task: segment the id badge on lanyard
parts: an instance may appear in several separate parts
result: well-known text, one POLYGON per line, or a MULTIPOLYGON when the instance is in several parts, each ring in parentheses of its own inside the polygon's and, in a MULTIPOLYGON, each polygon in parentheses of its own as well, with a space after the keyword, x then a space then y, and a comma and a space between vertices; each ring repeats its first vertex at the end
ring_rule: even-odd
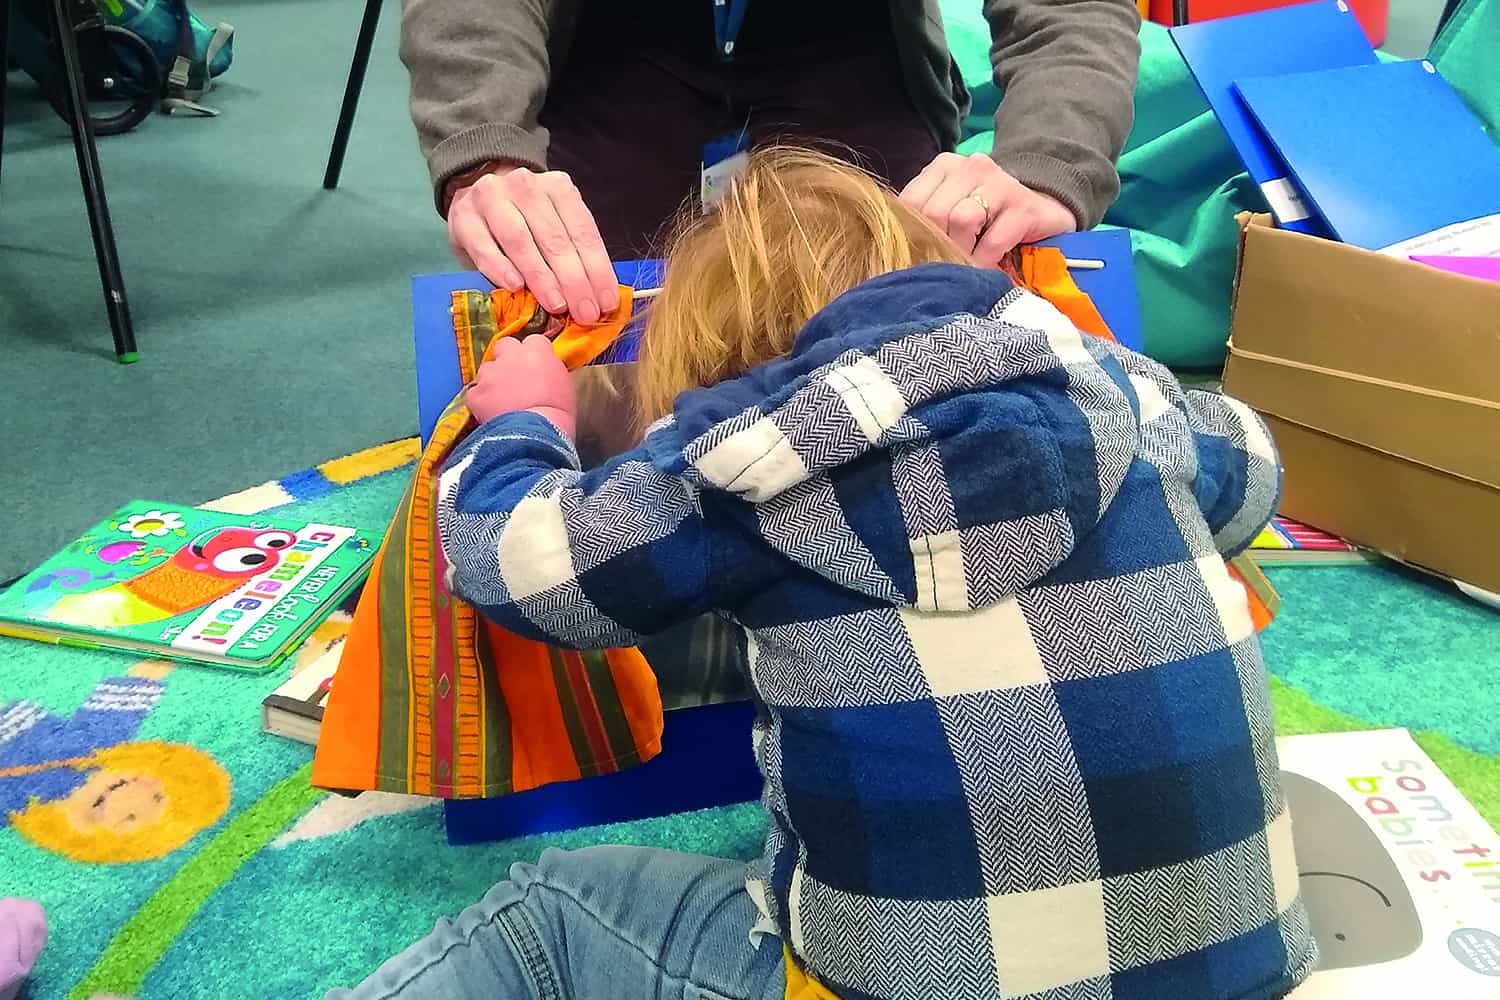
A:
MULTIPOLYGON (((715 209, 732 182, 749 164, 748 119, 744 126, 711 140, 704 145, 700 173, 700 199, 705 214, 715 209)), ((713 7, 716 54, 725 62, 732 62, 735 44, 750 0, 713 0, 713 7)), ((732 104, 726 92, 726 106, 732 104)))

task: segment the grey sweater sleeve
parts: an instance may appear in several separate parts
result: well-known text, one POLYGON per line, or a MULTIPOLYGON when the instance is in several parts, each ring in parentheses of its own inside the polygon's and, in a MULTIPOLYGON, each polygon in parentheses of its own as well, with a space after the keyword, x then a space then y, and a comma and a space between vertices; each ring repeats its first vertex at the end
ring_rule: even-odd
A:
POLYGON ((538 121, 545 98, 551 67, 549 44, 557 0, 403 0, 400 55, 410 74, 410 108, 441 211, 443 187, 451 177, 492 160, 510 161, 538 169, 545 168, 548 134, 538 121))
POLYGON ((1133 0, 985 0, 985 10, 993 35, 991 58, 1003 97, 996 118, 994 159, 1027 187, 1053 196, 1072 211, 1083 229, 1097 224, 1120 190, 1115 164, 1133 123, 1133 103, 1140 56, 1140 16, 1133 0))

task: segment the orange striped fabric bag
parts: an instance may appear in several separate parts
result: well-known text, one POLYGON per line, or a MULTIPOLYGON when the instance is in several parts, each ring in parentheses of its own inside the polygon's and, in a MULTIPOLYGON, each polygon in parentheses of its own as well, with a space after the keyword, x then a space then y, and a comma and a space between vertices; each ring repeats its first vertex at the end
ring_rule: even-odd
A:
MULTIPOLYGON (((443 798, 497 797, 559 782, 621 770, 647 761, 660 752, 663 716, 656 679, 638 649, 577 653, 516 636, 482 619, 473 608, 443 590, 444 557, 436 535, 436 477, 448 454, 476 425, 460 394, 440 418, 373 565, 349 632, 326 707, 312 773, 314 786, 344 792, 378 790, 443 798)), ((549 316, 528 292, 455 292, 452 310, 463 381, 468 384, 499 338, 545 332, 570 370, 588 364, 618 337, 629 319, 632 289, 622 288, 622 310, 604 325, 584 326, 549 316)))

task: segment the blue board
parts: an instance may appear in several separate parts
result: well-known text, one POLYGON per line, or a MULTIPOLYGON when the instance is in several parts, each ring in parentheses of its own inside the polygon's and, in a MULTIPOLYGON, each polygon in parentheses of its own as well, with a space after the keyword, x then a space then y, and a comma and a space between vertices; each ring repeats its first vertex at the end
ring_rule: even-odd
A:
POLYGON ((1370 250, 1381 250, 1454 224, 1500 215, 1500 152, 1477 117, 1431 65, 1421 60, 1239 80, 1237 91, 1336 237, 1344 242, 1370 250))
MULTIPOLYGON (((441 414, 462 387, 452 326, 451 297, 454 292, 472 289, 491 291, 495 286, 476 271, 418 275, 412 282, 413 317, 420 434, 424 446, 441 414)), ((1041 244, 1060 248, 1067 257, 1104 260, 1103 269, 1073 271, 1072 276, 1082 291, 1089 296, 1121 345, 1141 351, 1143 339, 1130 240, 1127 231, 1102 229, 1064 235, 1041 244)), ((663 262, 658 260, 617 262, 614 266, 619 281, 634 287, 654 287, 660 284, 663 262)), ((634 323, 596 362, 602 364, 633 361, 637 355, 641 326, 634 323)))
POLYGON ((675 813, 752 801, 761 795, 762 779, 753 757, 751 735, 754 712, 751 702, 741 701, 666 712, 662 753, 650 762, 615 774, 556 784, 503 798, 445 801, 446 836, 451 844, 468 844, 669 815, 675 813))
POLYGON ((1169 33, 1252 180, 1262 188, 1281 227, 1322 236, 1330 235, 1326 225, 1309 211, 1283 160, 1239 98, 1233 87, 1239 79, 1374 64, 1379 60, 1355 15, 1343 0, 1321 0, 1315 3, 1295 5, 1171 28, 1169 33))
POLYGON ((1132 243, 1127 230, 1099 229, 1065 235, 1045 241, 1039 245, 1057 247, 1069 258, 1103 260, 1105 267, 1095 270, 1074 270, 1069 273, 1082 292, 1087 294, 1119 343, 1135 351, 1142 351, 1143 330, 1133 263, 1132 243))
MULTIPOLYGON (((665 716, 662 752, 651 762, 619 773, 548 786, 502 798, 444 801, 446 836, 451 844, 470 844, 652 817, 755 800, 763 787, 752 755, 750 731, 755 711, 748 701, 670 711, 665 716)), ((451 317, 451 294, 468 289, 491 290, 495 287, 476 271, 417 276, 412 285, 420 431, 424 446, 442 412, 462 387, 451 317)), ((652 287, 660 284, 660 261, 620 262, 614 266, 620 282, 636 287, 652 287)), ((633 360, 639 329, 628 332, 600 362, 633 360)))

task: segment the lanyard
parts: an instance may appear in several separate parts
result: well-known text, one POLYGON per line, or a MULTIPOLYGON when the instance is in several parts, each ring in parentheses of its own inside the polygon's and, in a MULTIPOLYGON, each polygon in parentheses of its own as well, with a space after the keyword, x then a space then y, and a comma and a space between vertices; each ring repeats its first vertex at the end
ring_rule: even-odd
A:
POLYGON ((714 25, 716 40, 716 51, 721 58, 727 61, 733 58, 735 43, 744 19, 750 0, 713 0, 714 25))

